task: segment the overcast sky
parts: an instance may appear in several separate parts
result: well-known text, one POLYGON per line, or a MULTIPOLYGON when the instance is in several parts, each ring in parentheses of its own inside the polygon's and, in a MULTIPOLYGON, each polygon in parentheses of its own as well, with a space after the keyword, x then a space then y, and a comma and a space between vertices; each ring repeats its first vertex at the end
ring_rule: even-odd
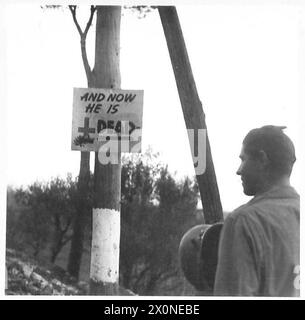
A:
MULTIPOLYGON (((242 6, 236 5, 228 6, 195 5, 177 7, 198 91, 205 113, 215 167, 224 209, 231 210, 247 198, 243 196, 239 178, 235 174, 239 161, 238 157, 243 137, 250 129, 267 124, 285 125, 298 150, 298 110, 299 106, 300 40, 301 15, 297 7, 278 5, 242 6)), ((8 162, 7 179, 9 184, 17 185, 30 183, 36 180, 46 180, 55 175, 65 176, 67 172, 77 175, 79 168, 79 152, 70 150, 72 114, 73 87, 86 87, 86 79, 80 54, 79 37, 68 10, 42 10, 39 5, 8 5, 5 12, 6 37, 7 97, 7 130, 8 162)), ((161 153, 161 158, 179 178, 194 173, 182 112, 164 36, 158 13, 154 11, 141 20, 131 11, 124 11, 121 28, 121 63, 122 89, 144 90, 143 123, 143 151, 151 144, 153 150, 161 153)), ((87 47, 91 65, 94 64, 94 24, 89 35, 87 47)), ((79 13, 80 21, 85 25, 90 10, 85 5, 79 13)), ((293 181, 296 187, 298 183, 293 175, 293 181)))

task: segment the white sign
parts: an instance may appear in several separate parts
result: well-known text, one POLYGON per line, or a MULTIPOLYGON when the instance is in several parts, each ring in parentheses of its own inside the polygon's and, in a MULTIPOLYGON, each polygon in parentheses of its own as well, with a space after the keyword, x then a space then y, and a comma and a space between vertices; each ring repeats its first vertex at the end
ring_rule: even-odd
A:
POLYGON ((96 88, 74 88, 73 107, 72 136, 71 146, 72 150, 85 151, 99 151, 102 145, 108 142, 109 140, 120 145, 119 149, 123 152, 140 152, 143 106, 143 90, 98 89, 96 88))

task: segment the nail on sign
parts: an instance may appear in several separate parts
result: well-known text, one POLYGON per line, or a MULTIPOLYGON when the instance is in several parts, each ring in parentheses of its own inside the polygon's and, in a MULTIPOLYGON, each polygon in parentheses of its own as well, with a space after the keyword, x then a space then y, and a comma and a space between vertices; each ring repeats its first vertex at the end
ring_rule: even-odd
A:
POLYGON ((73 105, 72 137, 71 144, 71 149, 81 151, 99 151, 100 147, 111 139, 113 141, 129 141, 129 146, 127 151, 125 147, 123 152, 141 152, 140 147, 134 148, 132 146, 141 144, 142 115, 143 113, 143 90, 98 89, 96 88, 74 88, 73 105))

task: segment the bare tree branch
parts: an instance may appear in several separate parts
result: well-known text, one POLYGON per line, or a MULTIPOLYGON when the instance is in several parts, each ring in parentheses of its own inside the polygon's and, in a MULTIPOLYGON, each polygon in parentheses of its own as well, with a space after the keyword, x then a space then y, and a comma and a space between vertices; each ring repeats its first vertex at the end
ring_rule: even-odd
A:
POLYGON ((147 265, 140 273, 137 277, 133 285, 134 288, 137 288, 140 282, 148 271, 150 271, 151 267, 150 265, 147 265))
POLYGON ((74 22, 81 37, 82 39, 83 35, 83 32, 79 25, 79 24, 76 17, 76 6, 74 5, 69 5, 69 8, 71 12, 73 19, 74 22))
POLYGON ((86 49, 86 41, 85 39, 81 39, 81 51, 83 63, 85 70, 87 78, 88 83, 90 84, 91 82, 92 75, 91 68, 89 64, 86 49))
MULTIPOLYGON (((177 276, 179 274, 178 269, 174 269, 176 270, 166 272, 164 271, 165 272, 161 274, 160 279, 160 280, 164 281, 168 279, 169 278, 171 278, 177 276)), ((167 270, 169 270, 168 268, 167 270)))
POLYGON ((92 23, 92 21, 94 16, 95 10, 96 12, 96 7, 92 5, 90 9, 91 12, 90 15, 88 22, 86 26, 86 28, 84 32, 85 37, 87 36, 88 30, 89 30, 92 23))
POLYGON ((68 230, 71 224, 72 220, 73 219, 69 218, 66 223, 65 227, 62 229, 62 233, 65 234, 68 230))
POLYGON ((89 19, 84 32, 82 31, 81 27, 80 27, 76 17, 76 11, 77 7, 74 5, 69 5, 69 8, 71 12, 73 19, 74 22, 80 35, 81 41, 81 51, 83 63, 85 70, 87 78, 88 83, 90 84, 91 82, 92 74, 90 66, 88 60, 86 49, 86 37, 92 23, 92 22, 96 8, 95 6, 91 6, 90 12, 91 11, 89 19))
POLYGON ((72 234, 71 236, 67 236, 64 240, 63 239, 61 243, 62 245, 63 248, 67 242, 68 243, 72 238, 72 234))

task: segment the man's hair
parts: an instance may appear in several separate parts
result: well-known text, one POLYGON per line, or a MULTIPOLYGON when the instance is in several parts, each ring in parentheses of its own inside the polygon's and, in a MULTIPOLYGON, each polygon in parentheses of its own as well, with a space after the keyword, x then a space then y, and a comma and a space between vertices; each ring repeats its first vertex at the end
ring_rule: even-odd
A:
POLYGON ((264 151, 266 154, 270 162, 270 169, 273 173, 281 175, 290 175, 292 170, 293 165, 296 160, 295 154, 295 150, 292 140, 282 131, 287 127, 281 126, 266 125, 262 127, 251 130, 246 136, 243 141, 244 151, 249 155, 253 157, 257 157, 260 151, 264 151))

